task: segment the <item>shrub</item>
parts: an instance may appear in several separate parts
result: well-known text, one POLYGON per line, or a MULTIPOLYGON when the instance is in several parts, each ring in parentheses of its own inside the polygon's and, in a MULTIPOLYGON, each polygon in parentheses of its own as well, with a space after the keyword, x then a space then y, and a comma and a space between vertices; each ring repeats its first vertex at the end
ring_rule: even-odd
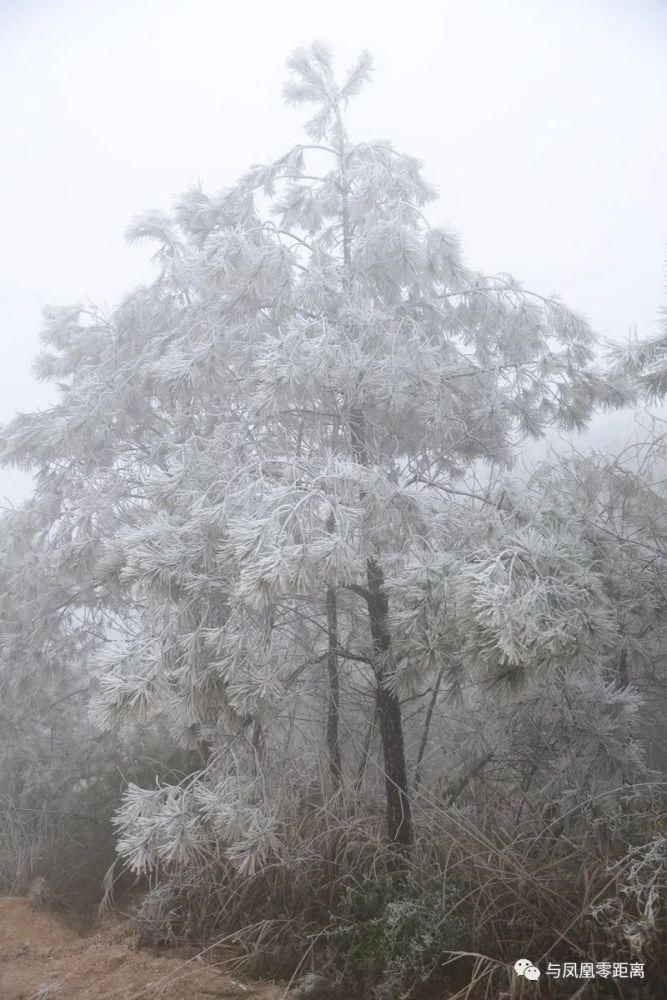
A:
POLYGON ((140 905, 131 919, 137 935, 137 946, 154 948, 174 945, 184 928, 187 914, 187 899, 179 893, 176 886, 169 883, 158 883, 150 888, 142 900, 140 905))
POLYGON ((334 926, 326 935, 339 971, 345 978, 355 982, 363 981, 374 989, 374 995, 385 1000, 409 1000, 444 983, 452 951, 470 949, 473 937, 472 913, 464 888, 449 879, 434 879, 423 884, 415 872, 411 871, 403 876, 393 877, 388 875, 378 880, 365 880, 347 890, 337 910, 334 926))

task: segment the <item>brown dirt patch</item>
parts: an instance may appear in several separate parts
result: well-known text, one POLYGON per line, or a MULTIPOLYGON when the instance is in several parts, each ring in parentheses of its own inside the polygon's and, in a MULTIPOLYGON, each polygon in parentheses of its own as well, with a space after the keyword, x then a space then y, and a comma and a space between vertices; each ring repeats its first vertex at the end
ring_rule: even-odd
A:
POLYGON ((76 939, 77 934, 24 898, 9 897, 0 899, 0 959, 4 959, 23 946, 49 948, 61 946, 76 939))
POLYGON ((35 908, 24 898, 0 898, 0 997, 5 1000, 158 1000, 280 1000, 284 990, 272 985, 242 984, 192 953, 170 952, 159 954, 135 950, 132 933, 125 922, 115 918, 106 921, 94 932, 81 937, 52 914, 35 908))

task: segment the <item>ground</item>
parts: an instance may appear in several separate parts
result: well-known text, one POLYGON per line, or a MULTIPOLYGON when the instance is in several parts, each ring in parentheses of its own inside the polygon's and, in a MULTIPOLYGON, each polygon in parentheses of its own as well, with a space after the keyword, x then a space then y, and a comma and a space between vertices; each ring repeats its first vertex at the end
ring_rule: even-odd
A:
POLYGON ((285 990, 272 984, 243 984, 192 951, 156 954, 135 948, 132 931, 125 920, 117 917, 107 918, 94 930, 82 935, 67 925, 60 919, 27 898, 7 897, 0 900, 0 998, 6 1000, 175 1000, 281 1000, 285 990))

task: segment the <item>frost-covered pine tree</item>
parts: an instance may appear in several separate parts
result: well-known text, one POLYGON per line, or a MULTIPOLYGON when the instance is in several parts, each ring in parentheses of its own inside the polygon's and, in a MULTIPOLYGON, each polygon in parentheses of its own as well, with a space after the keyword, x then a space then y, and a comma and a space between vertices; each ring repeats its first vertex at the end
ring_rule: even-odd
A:
POLYGON ((649 403, 661 402, 667 395, 667 307, 663 306, 659 311, 657 334, 640 341, 636 340, 624 346, 612 345, 611 355, 615 362, 616 372, 629 375, 636 383, 649 403))
MULTIPOLYGON (((97 772, 104 751, 93 739, 86 710, 90 681, 89 659, 98 644, 92 622, 80 619, 72 605, 77 586, 59 564, 42 518, 29 501, 18 509, 5 511, 0 518, 0 892, 16 892, 26 888, 32 876, 40 869, 57 883, 71 861, 71 835, 82 807, 83 791, 97 772)), ((76 832, 87 834, 85 815, 76 832)), ((75 895, 80 884, 71 888, 75 895)))
POLYGON ((82 732, 80 704, 87 694, 89 685, 86 662, 97 643, 92 633, 72 610, 73 583, 58 565, 40 515, 36 515, 29 501, 21 508, 5 511, 0 522, 0 780, 25 785, 24 776, 28 776, 27 784, 48 785, 49 755, 57 757, 56 749, 65 744, 67 754, 72 755, 73 728, 82 732))
MULTIPOLYGON (((664 475, 665 447, 664 434, 656 433, 625 447, 617 456, 567 454, 537 470, 531 484, 532 496, 576 537, 581 562, 595 572, 603 591, 603 598, 614 620, 614 640, 611 648, 597 647, 594 669, 581 669, 580 683, 605 684, 615 692, 616 711, 607 712, 611 727, 619 711, 624 692, 642 696, 632 739, 643 741, 651 765, 664 770, 664 722, 667 687, 663 653, 665 642, 664 596, 667 572, 667 524, 664 475)), ((624 759, 620 746, 616 758, 624 759)), ((605 699, 597 698, 601 709, 605 699)))
POLYGON ((645 773, 640 738, 641 684, 643 671, 653 662, 664 637, 659 604, 664 565, 640 556, 648 543, 649 525, 661 503, 656 492, 619 465, 596 456, 570 456, 541 464, 526 485, 517 484, 510 502, 498 499, 486 517, 488 527, 482 545, 470 546, 446 581, 457 604, 451 625, 458 634, 458 648, 467 684, 463 727, 482 728, 484 741, 526 792, 530 784, 534 798, 583 800, 603 787, 645 773), (486 686, 503 681, 515 688, 512 698, 489 698, 486 686))
MULTIPOLYGON (((285 97, 293 106, 311 106, 305 140, 270 165, 253 167, 238 183, 213 196, 192 188, 169 215, 151 211, 134 222, 129 238, 154 241, 159 274, 150 286, 134 291, 110 316, 82 307, 50 312, 37 373, 60 384, 60 401, 51 412, 17 418, 3 433, 4 458, 35 469, 45 518, 72 528, 70 554, 80 565, 80 603, 112 609, 117 621, 102 677, 101 717, 107 723, 131 713, 165 712, 208 761, 205 780, 182 789, 132 790, 120 820, 123 851, 139 869, 158 856, 173 863, 197 848, 201 819, 227 838, 237 858, 263 857, 275 842, 275 823, 256 808, 261 772, 279 752, 284 767, 290 706, 303 678, 323 671, 329 688, 325 727, 333 786, 346 775, 340 737, 341 687, 349 670, 372 691, 382 742, 388 838, 402 849, 411 845, 413 834, 400 695, 407 687, 441 669, 453 650, 445 629, 452 606, 432 601, 482 521, 454 517, 451 500, 465 490, 462 481, 480 463, 503 469, 512 463, 523 436, 538 436, 550 425, 581 429, 596 405, 620 405, 623 388, 595 372, 590 328, 558 300, 527 292, 508 274, 485 276, 463 265, 456 237, 425 214, 436 193, 423 179, 419 161, 396 151, 388 140, 354 142, 345 128, 345 109, 371 75, 367 53, 339 82, 327 47, 317 44, 291 55, 285 97)), ((472 576, 462 572, 478 624, 476 656, 503 666, 509 653, 492 641, 472 576)), ((529 564, 516 556, 498 556, 486 573, 529 581, 529 564)), ((543 614, 555 612, 546 595, 543 614)))

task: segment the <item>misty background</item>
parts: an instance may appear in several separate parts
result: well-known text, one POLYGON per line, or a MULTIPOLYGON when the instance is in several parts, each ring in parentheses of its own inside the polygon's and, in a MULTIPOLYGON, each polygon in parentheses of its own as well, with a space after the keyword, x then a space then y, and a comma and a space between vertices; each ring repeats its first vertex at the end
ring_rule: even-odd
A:
MULTIPOLYGON (((588 319, 601 336, 622 342, 635 325, 640 338, 654 334, 657 308, 663 303, 667 200, 667 4, 658 0, 552 0, 442 0, 409 4, 354 3, 226 4, 212 0, 95 0, 2 0, 0 7, 0 216, 3 226, 0 265, 0 424, 18 412, 48 407, 56 393, 31 377, 31 362, 38 349, 42 306, 88 300, 108 306, 153 274, 146 247, 127 248, 122 235, 132 216, 147 208, 168 209, 177 195, 199 179, 210 192, 232 183, 251 163, 269 160, 301 137, 301 118, 279 100, 287 52, 318 37, 334 47, 340 65, 350 65, 361 48, 369 48, 376 64, 375 83, 350 109, 351 138, 391 138, 398 149, 420 157, 441 198, 428 214, 461 233, 466 263, 487 272, 507 271, 541 294, 556 293, 588 319)), ((586 440, 604 447, 624 440, 632 430, 631 413, 599 417, 586 440)), ((16 504, 30 492, 30 476, 4 469, 0 472, 0 499, 16 504)))

